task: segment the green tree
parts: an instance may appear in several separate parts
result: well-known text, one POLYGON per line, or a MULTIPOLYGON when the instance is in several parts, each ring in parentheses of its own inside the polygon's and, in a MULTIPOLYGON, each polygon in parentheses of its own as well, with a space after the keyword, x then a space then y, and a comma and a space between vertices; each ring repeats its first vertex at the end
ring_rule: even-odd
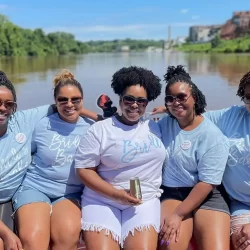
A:
POLYGON ((216 48, 221 44, 221 40, 218 34, 211 40, 211 46, 212 48, 216 48))

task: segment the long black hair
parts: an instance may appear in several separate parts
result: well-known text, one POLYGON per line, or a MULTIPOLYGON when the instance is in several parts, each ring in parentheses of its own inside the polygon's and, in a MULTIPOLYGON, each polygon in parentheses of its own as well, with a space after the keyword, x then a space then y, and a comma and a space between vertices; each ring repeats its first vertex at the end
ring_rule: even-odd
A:
MULTIPOLYGON (((189 74, 187 73, 182 65, 178 65, 177 67, 173 66, 169 66, 167 69, 167 73, 164 75, 164 79, 167 84, 165 90, 165 95, 167 95, 170 86, 177 82, 183 82, 187 83, 190 87, 191 89, 191 93, 195 101, 195 115, 199 115, 205 112, 205 109, 207 105, 206 100, 204 95, 198 87, 193 83, 189 74)), ((170 113, 171 117, 174 117, 171 115, 170 113)))

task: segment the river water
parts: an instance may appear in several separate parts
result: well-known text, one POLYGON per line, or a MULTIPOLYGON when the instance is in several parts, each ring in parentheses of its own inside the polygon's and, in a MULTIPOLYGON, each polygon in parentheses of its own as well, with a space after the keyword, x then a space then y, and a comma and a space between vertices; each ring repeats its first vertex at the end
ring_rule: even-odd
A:
MULTIPOLYGON (((236 96, 238 85, 241 78, 246 72, 250 70, 250 56, 246 54, 186 54, 178 52, 167 52, 115 53, 89 54, 78 56, 65 56, 17 58, 0 58, 0 69, 4 71, 15 85, 18 99, 18 109, 25 109, 49 103, 53 103, 53 88, 52 81, 54 76, 62 69, 69 69, 74 74, 76 79, 82 84, 84 91, 84 103, 85 107, 100 113, 100 109, 96 105, 96 100, 99 95, 103 93, 110 95, 116 105, 118 102, 118 97, 114 95, 110 86, 110 82, 113 74, 122 67, 132 65, 141 66, 150 69, 162 79, 165 72, 168 66, 182 64, 189 72, 193 80, 203 92, 207 98, 208 109, 220 109, 232 105, 241 103, 239 97, 236 96)), ((163 105, 165 84, 162 82, 163 86, 162 93, 155 101, 149 104, 148 110, 149 112, 154 106, 163 105)))

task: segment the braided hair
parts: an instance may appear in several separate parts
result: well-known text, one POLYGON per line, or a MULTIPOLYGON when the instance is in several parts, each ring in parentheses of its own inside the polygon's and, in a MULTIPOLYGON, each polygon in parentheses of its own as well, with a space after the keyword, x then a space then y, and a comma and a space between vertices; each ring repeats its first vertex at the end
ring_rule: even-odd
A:
MULTIPOLYGON (((6 74, 2 71, 0 71, 0 88, 1 86, 5 87, 10 90, 13 96, 14 103, 15 102, 17 101, 16 92, 14 86, 11 81, 7 78, 6 74)), ((13 110, 13 114, 15 112, 17 107, 16 108, 16 104, 13 110)))
POLYGON ((250 84, 250 71, 248 72, 244 75, 240 81, 239 87, 237 93, 238 96, 242 98, 244 97, 245 93, 245 89, 246 85, 250 84))
MULTIPOLYGON (((189 74, 187 73, 182 65, 178 65, 177 67, 173 66, 169 66, 167 70, 167 72, 164 76, 164 79, 167 84, 166 87, 165 91, 165 95, 167 95, 169 90, 170 86, 177 82, 184 82, 188 84, 191 89, 191 93, 195 101, 195 115, 199 115, 205 112, 206 104, 207 106, 206 100, 204 95, 198 87, 193 83, 189 74)), ((169 116, 173 117, 170 113, 169 116)))

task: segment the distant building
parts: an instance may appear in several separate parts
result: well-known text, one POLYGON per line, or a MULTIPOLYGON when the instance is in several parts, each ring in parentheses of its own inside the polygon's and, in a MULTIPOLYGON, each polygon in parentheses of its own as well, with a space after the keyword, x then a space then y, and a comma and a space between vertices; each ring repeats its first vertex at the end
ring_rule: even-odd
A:
POLYGON ((130 51, 130 47, 128 45, 125 45, 121 46, 117 46, 116 49, 117 52, 129 52, 130 51))
POLYGON ((239 12, 234 12, 232 18, 227 21, 222 27, 220 35, 222 39, 232 39, 241 36, 245 34, 249 34, 250 32, 250 11, 241 11, 239 12))
POLYGON ((161 48, 153 46, 149 46, 146 50, 148 52, 162 52, 163 50, 163 48, 161 48))
POLYGON ((185 43, 187 38, 188 37, 181 36, 179 37, 178 37, 174 40, 173 44, 175 45, 179 45, 185 43))
POLYGON ((221 25, 212 25, 208 26, 191 26, 189 30, 189 38, 190 42, 207 42, 211 40, 215 37, 215 35, 219 33, 221 28, 221 25))

